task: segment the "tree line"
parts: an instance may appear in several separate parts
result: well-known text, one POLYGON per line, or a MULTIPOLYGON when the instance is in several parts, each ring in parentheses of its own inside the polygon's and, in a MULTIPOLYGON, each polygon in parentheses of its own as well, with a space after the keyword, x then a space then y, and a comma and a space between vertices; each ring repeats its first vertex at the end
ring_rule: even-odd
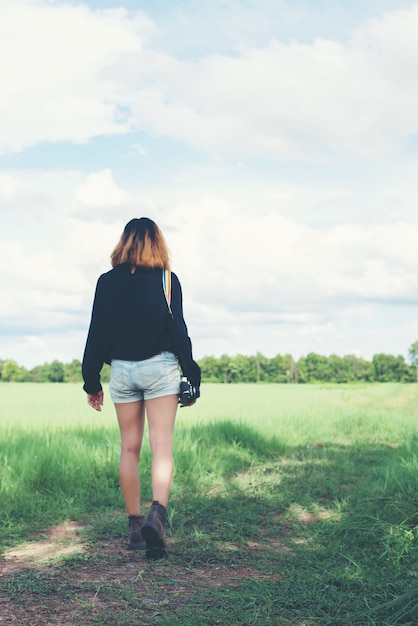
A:
POLYGON ((417 378, 416 368, 415 364, 408 364, 403 356, 395 356, 387 354, 376 354, 370 361, 353 355, 339 356, 335 355, 325 356, 313 352, 296 360, 289 354, 283 355, 279 354, 272 358, 268 358, 259 353, 253 356, 238 355, 234 357, 224 355, 219 358, 205 357, 199 361, 202 372, 202 381, 207 382, 236 383, 246 382, 300 384, 307 383, 342 383, 365 382, 415 382, 417 378))
MULTIPOLYGON (((271 359, 258 352, 253 357, 240 354, 232 357, 225 354, 220 357, 206 356, 198 361, 202 371, 202 382, 211 383, 279 383, 292 384, 325 383, 382 382, 396 382, 409 383, 418 381, 418 340, 409 349, 409 364, 402 355, 395 356, 383 353, 377 354, 370 360, 352 355, 341 356, 335 355, 325 356, 312 352, 296 360, 289 354, 282 355, 278 354, 271 359)), ((18 365, 15 360, 0 360, 0 380, 6 382, 82 382, 81 365, 80 360, 75 359, 70 363, 63 363, 57 360, 37 366, 30 370, 18 365)), ((104 384, 110 381, 110 367, 106 365, 102 368, 101 377, 104 384)))

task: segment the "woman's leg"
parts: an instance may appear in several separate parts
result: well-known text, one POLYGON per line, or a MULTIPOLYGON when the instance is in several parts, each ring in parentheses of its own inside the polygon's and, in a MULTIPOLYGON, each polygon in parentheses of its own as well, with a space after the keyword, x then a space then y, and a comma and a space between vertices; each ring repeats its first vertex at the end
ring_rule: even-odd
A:
POLYGON ((144 402, 137 401, 128 403, 115 403, 116 410, 121 436, 121 450, 119 470, 121 488, 127 509, 128 515, 140 515, 140 480, 138 467, 144 429, 144 402))
POLYGON ((148 422, 150 445, 152 456, 152 465, 151 470, 153 501, 158 501, 163 507, 167 506, 172 480, 174 468, 172 449, 173 434, 175 419, 178 403, 178 395, 170 395, 145 401, 148 422))

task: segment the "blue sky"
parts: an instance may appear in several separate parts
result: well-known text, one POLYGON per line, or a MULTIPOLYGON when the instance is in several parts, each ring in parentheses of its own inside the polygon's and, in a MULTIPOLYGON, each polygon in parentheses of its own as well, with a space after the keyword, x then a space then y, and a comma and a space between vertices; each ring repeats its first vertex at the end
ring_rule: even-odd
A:
POLYGON ((0 276, 0 359, 12 358, 28 367, 58 358, 66 362, 82 355, 97 275, 109 269, 109 256, 126 222, 133 216, 149 215, 163 227, 172 253, 173 267, 183 283, 185 312, 196 356, 245 353, 284 354, 358 354, 369 358, 377 352, 407 355, 409 345, 418 338, 418 192, 416 186, 418 151, 418 42, 418 2, 395 0, 332 1, 226 0, 175 2, 0 0, 0 29, 2 93, 0 100, 0 260, 3 270, 0 276))

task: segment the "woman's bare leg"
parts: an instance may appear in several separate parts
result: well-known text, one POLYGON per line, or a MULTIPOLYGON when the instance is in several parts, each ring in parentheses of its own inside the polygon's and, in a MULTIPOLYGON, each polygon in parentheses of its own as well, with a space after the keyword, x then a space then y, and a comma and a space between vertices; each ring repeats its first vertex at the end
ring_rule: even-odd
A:
POLYGON ((115 403, 116 410, 121 436, 121 451, 119 468, 120 482, 123 495, 128 515, 140 515, 140 480, 138 468, 144 429, 144 402, 137 401, 128 403, 115 403))
POLYGON ((167 506, 173 476, 174 466, 172 450, 173 434, 175 420, 178 403, 178 395, 171 395, 145 401, 148 422, 150 445, 152 456, 152 464, 151 471, 153 500, 158 502, 165 507, 167 506))

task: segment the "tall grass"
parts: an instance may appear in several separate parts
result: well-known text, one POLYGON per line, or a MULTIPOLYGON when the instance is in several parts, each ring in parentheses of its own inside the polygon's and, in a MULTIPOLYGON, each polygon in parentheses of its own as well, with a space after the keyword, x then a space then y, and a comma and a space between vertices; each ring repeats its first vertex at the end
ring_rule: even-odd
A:
MULTIPOLYGON (((198 404, 191 409, 179 409, 175 435, 176 475, 173 490, 173 499, 185 492, 215 491, 226 481, 234 483, 234 476, 258 464, 270 462, 282 472, 291 472, 294 480, 301 470, 310 471, 313 463, 323 473, 335 471, 334 466, 344 464, 348 483, 357 475, 363 457, 379 449, 383 460, 392 459, 382 474, 381 462, 373 483, 383 490, 400 494, 399 499, 412 499, 415 493, 418 396, 415 386, 395 385, 357 386, 207 385, 198 404)), ((97 413, 87 406, 84 392, 77 385, 1 384, 0 389, 0 503, 2 514, 0 538, 6 542, 27 532, 29 528, 46 526, 64 516, 79 517, 94 511, 123 506, 118 484, 119 435, 112 405, 107 395, 103 413, 97 413)), ((151 498, 149 481, 150 453, 146 440, 142 456, 144 498, 151 498)), ((348 490, 337 483, 332 491, 335 498, 348 490)), ((323 482, 319 476, 316 491, 323 482)))
MULTIPOLYGON (((177 540, 177 559, 191 566, 239 567, 250 561, 260 577, 274 576, 260 586, 255 578, 244 583, 240 597, 229 587, 224 597, 229 621, 239 624, 414 624, 418 623, 418 595, 415 582, 418 575, 418 385, 389 384, 348 386, 206 385, 196 407, 179 410, 175 434, 176 469, 170 507, 173 538, 177 540), (250 555, 248 545, 265 545, 255 558, 250 555)), ((121 533, 123 506, 118 480, 119 435, 112 406, 107 396, 102 414, 90 410, 78 385, 0 385, 0 539, 4 548, 65 519, 96 520, 95 532, 108 536, 121 533)), ((216 602, 209 592, 202 593, 198 605, 185 608, 180 619, 169 613, 156 624, 214 623, 210 605, 216 602)), ((144 498, 151 499, 149 478, 150 452, 146 442, 141 460, 144 498)), ((223 616, 218 602, 218 615, 223 616)))

